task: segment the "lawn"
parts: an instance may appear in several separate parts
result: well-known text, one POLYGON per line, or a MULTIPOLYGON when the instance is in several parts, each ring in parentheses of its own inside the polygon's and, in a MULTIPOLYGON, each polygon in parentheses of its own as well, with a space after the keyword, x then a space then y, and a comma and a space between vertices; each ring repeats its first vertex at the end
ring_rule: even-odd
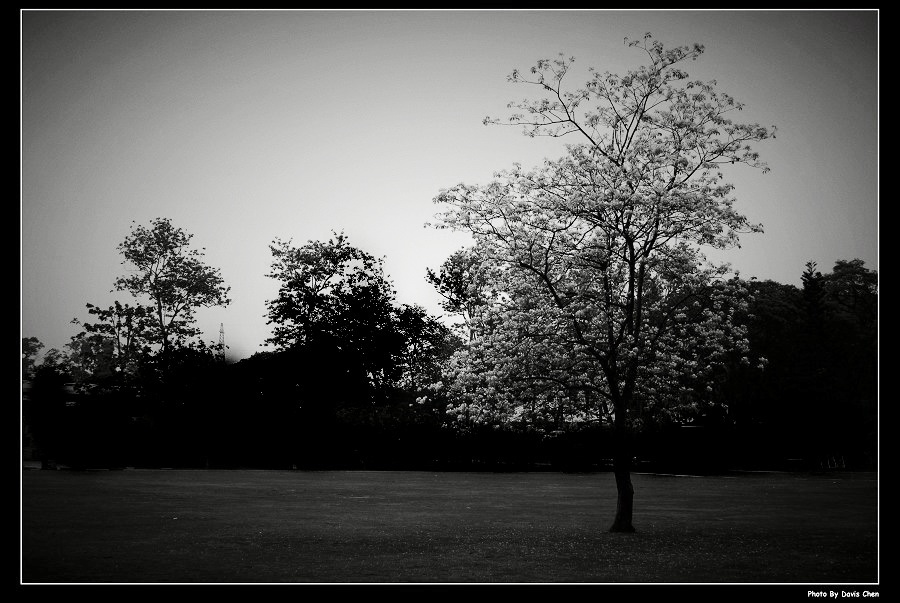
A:
POLYGON ((612 473, 349 472, 128 470, 79 472, 25 469, 22 473, 21 536, 21 583, 138 584, 179 583, 295 583, 492 584, 496 583, 683 584, 877 584, 879 580, 878 482, 874 473, 789 474, 757 473, 710 477, 634 474, 636 534, 608 534, 617 499, 612 473))

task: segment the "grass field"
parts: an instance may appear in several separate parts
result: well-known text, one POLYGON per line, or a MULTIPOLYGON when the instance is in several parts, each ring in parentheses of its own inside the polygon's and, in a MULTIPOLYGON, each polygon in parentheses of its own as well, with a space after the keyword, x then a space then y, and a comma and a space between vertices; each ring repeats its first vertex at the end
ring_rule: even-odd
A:
POLYGON ((22 472, 21 583, 138 584, 177 583, 386 583, 467 584, 471 583, 700 584, 878 584, 878 486, 875 473, 796 474, 766 473, 711 477, 634 474, 636 534, 608 534, 615 509, 616 495, 613 474, 374 472, 224 471, 141 470, 83 472, 26 470, 22 472))

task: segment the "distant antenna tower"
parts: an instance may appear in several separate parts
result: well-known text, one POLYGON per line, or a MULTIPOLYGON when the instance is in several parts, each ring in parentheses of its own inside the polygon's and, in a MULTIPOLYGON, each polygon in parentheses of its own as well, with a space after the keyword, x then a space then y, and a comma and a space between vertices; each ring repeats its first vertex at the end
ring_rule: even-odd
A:
POLYGON ((219 344, 218 342, 219 347, 218 354, 220 360, 225 360, 225 350, 224 327, 224 323, 220 323, 219 340, 219 344))

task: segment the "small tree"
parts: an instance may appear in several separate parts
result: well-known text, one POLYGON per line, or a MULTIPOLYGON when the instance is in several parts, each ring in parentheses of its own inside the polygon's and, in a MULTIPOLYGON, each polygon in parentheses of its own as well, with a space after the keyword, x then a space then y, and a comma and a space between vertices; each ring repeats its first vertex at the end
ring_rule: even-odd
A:
POLYGON ((472 341, 477 336, 478 330, 476 319, 479 310, 494 293, 489 276, 486 274, 481 260, 473 248, 463 248, 453 253, 441 266, 437 272, 427 268, 427 279, 443 299, 441 303, 443 310, 462 319, 462 326, 467 332, 467 340, 472 341))
POLYGON ((191 234, 173 226, 168 218, 155 218, 149 227, 132 225, 131 232, 117 248, 126 259, 121 263, 133 266, 133 273, 116 279, 115 288, 119 291, 127 291, 136 297, 147 296, 152 305, 151 339, 160 346, 163 357, 168 357, 172 345, 181 345, 201 332, 195 326, 194 312, 197 308, 229 305, 229 288, 225 286, 219 270, 203 263, 203 251, 190 248, 191 234))
POLYGON ((450 330, 418 306, 396 305, 394 289, 384 273, 382 260, 352 245, 344 233, 334 233, 328 241, 310 241, 300 247, 277 239, 270 247, 273 259, 269 276, 280 281, 278 296, 267 303, 269 323, 273 325, 273 335, 268 340, 278 350, 268 358, 261 355, 254 364, 290 368, 266 381, 277 383, 279 399, 290 399, 310 442, 321 442, 315 451, 306 446, 307 455, 321 454, 327 446, 336 454, 349 453, 391 457, 390 447, 396 447, 399 434, 419 424, 437 424, 443 400, 433 386, 439 379, 441 363, 459 344, 450 330), (344 451, 332 450, 341 441, 339 436, 349 438, 344 451))
POLYGON ((268 276, 281 282, 277 299, 267 302, 269 323, 274 325, 273 334, 267 341, 283 351, 297 346, 336 345, 343 353, 357 357, 360 369, 376 390, 393 377, 395 358, 401 348, 392 320, 394 292, 383 271, 383 261, 352 245, 343 233, 335 233, 329 241, 311 241, 300 247, 295 247, 288 241, 276 240, 270 247, 273 256, 272 269, 268 276))
POLYGON ((146 306, 123 304, 116 300, 113 305, 105 309, 89 303, 86 306, 89 314, 97 318, 95 322, 82 322, 76 318, 71 322, 82 326, 83 330, 74 336, 68 346, 73 364, 79 367, 79 372, 87 378, 96 379, 102 376, 113 376, 128 377, 136 374, 141 363, 148 357, 152 341, 148 337, 152 329, 151 325, 154 315, 154 308, 146 306))
POLYGON ((441 380, 442 365, 455 351, 461 347, 462 341, 452 330, 436 318, 428 314, 425 309, 417 305, 403 305, 394 312, 395 327, 404 344, 398 359, 400 368, 397 386, 420 403, 434 402, 435 394, 435 384, 441 380))
MULTIPOLYGON (((73 376, 68 356, 56 348, 51 348, 44 354, 41 363, 32 365, 28 377, 32 385, 27 391, 23 389, 22 410, 22 419, 31 431, 44 466, 66 448, 64 441, 68 428, 66 413, 67 391, 65 385, 73 376)), ((37 339, 33 338, 23 338, 23 352, 36 351, 44 346, 37 339)))
POLYGON ((44 345, 37 337, 29 337, 27 338, 22 338, 22 379, 29 379, 33 374, 37 356, 44 345))
POLYGON ((498 416, 505 421, 522 419, 532 407, 546 418, 568 403, 572 417, 589 410, 613 423, 616 436, 614 467, 619 499, 611 531, 633 531, 633 503, 631 431, 644 413, 663 412, 686 418, 714 400, 716 372, 729 356, 741 357, 747 345, 743 330, 731 318, 744 301, 741 282, 726 278, 727 266, 711 266, 699 250, 704 246, 723 248, 737 245, 739 233, 762 231, 735 210, 731 184, 725 183, 719 165, 740 163, 766 169, 749 144, 772 136, 765 127, 732 123, 727 114, 742 107, 712 83, 689 81, 679 65, 703 54, 699 44, 668 49, 648 35, 627 45, 643 50, 650 63, 621 75, 595 73, 583 88, 567 93, 561 84, 573 60, 540 61, 526 74, 514 70, 509 80, 537 88, 545 97, 512 105, 524 110, 501 123, 524 126, 526 135, 580 135, 583 144, 569 146, 567 156, 528 172, 517 166, 483 187, 462 185, 444 191, 434 200, 447 209, 440 215, 442 226, 471 232, 480 255, 496 276, 498 296, 484 309, 490 336, 478 339, 455 361, 456 386, 460 389, 459 416, 498 416), (507 389, 509 383, 542 383, 540 388, 507 389))
POLYGON ((831 273, 819 273, 815 262, 808 262, 801 278, 804 315, 800 322, 798 339, 801 346, 795 371, 804 421, 811 429, 806 430, 815 444, 806 454, 818 454, 821 463, 834 462, 830 458, 845 456, 847 461, 861 449, 867 449, 870 461, 874 458, 874 448, 878 393, 878 272, 867 269, 860 259, 850 261, 840 260, 836 262, 831 273))
POLYGON ((277 298, 267 302, 269 323, 273 325, 273 335, 266 341, 275 345, 282 356, 293 358, 298 365, 292 373, 284 376, 294 393, 296 406, 323 430, 327 424, 375 422, 399 374, 399 361, 403 341, 393 325, 393 289, 384 274, 381 260, 350 244, 344 233, 335 233, 329 241, 311 241, 297 248, 289 242, 276 239, 270 247, 273 256, 270 277, 281 282, 277 298))

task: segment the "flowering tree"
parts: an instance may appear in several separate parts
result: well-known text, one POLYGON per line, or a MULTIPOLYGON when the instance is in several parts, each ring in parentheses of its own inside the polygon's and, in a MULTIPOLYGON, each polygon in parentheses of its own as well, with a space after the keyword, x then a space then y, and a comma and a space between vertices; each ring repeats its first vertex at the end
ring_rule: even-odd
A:
POLYGON ((767 170, 749 144, 770 137, 775 130, 734 123, 726 116, 742 106, 710 83, 693 81, 677 66, 702 54, 702 45, 667 49, 648 35, 628 45, 645 51, 650 63, 623 75, 593 73, 584 88, 566 93, 561 85, 573 59, 540 60, 527 76, 514 70, 511 82, 537 87, 545 97, 512 105, 524 110, 504 121, 486 118, 485 122, 524 126, 526 135, 581 135, 582 144, 569 145, 567 155, 528 172, 517 165, 483 186, 460 185, 441 192, 434 201, 442 206, 439 226, 471 232, 478 256, 494 278, 495 295, 479 307, 479 336, 451 363, 452 385, 459 401, 455 414, 469 420, 536 421, 607 420, 613 424, 616 441, 614 468, 618 492, 617 512, 610 531, 634 531, 629 434, 635 423, 650 415, 687 416, 716 401, 716 373, 729 357, 742 357, 747 344, 743 328, 731 319, 746 301, 740 280, 728 277, 728 266, 713 266, 700 251, 703 246, 722 248, 738 245, 738 234, 762 231, 734 209, 733 186, 724 182, 719 165, 741 163, 767 170))

